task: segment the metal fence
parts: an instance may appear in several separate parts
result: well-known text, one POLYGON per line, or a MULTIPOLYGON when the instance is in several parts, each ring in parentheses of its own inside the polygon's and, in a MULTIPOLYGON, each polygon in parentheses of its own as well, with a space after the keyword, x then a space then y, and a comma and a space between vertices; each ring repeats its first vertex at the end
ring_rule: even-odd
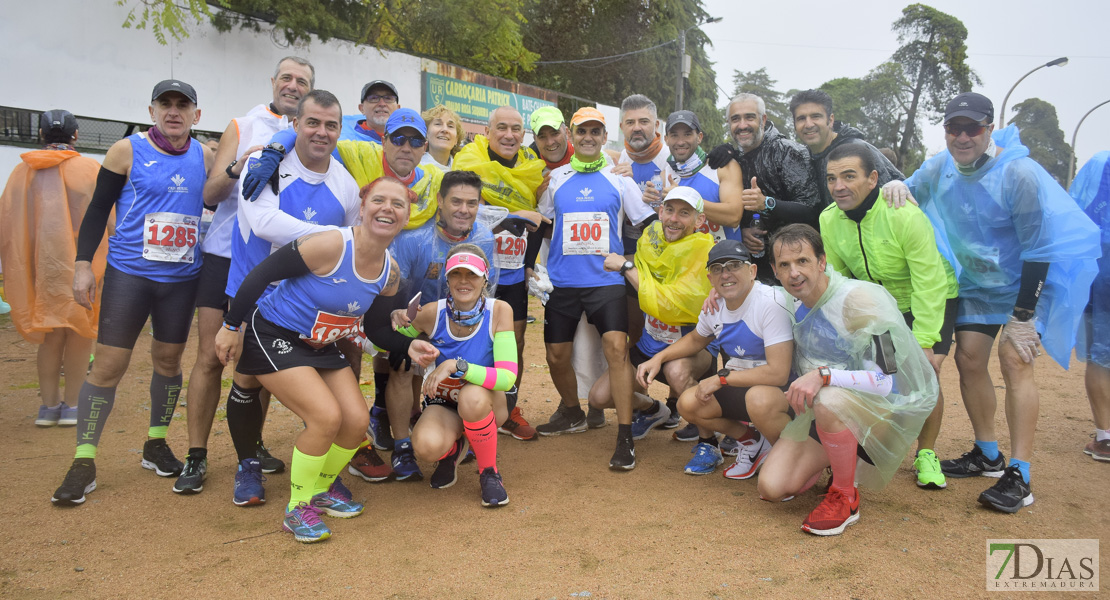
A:
MULTIPOLYGON (((115 142, 138 131, 145 131, 152 125, 77 116, 78 126, 78 136, 75 146, 79 151, 104 153, 115 142)), ((31 147, 41 146, 38 134, 39 118, 43 111, 0 106, 0 144, 31 147)), ((193 136, 203 142, 209 139, 218 140, 222 132, 200 131, 193 129, 193 136)))

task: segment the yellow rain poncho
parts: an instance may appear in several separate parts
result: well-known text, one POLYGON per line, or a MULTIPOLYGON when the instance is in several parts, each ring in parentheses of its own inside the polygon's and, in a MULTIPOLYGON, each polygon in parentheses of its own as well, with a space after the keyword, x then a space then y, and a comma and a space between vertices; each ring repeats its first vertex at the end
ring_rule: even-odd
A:
MULTIPOLYGON (((350 140, 340 140, 337 146, 337 150, 344 165, 355 179, 360 188, 375 180, 384 174, 383 162, 384 158, 382 146, 376 143, 350 140)), ((418 228, 434 216, 437 209, 437 197, 444 172, 433 165, 423 164, 415 168, 423 171, 423 175, 409 187, 419 198, 411 207, 409 223, 404 228, 408 230, 418 228)))
POLYGON ((455 155, 453 166, 454 170, 468 170, 478 173, 483 183, 482 197, 488 204, 504 207, 512 212, 524 210, 535 210, 536 205, 535 191, 542 182, 545 163, 529 149, 523 148, 518 151, 516 166, 509 168, 489 158, 489 141, 485 136, 477 135, 474 140, 455 155))
POLYGON ((688 235, 673 243, 668 243, 664 237, 662 223, 656 220, 644 232, 638 241, 634 261, 639 274, 639 301, 642 311, 669 325, 678 326, 696 323, 701 307, 711 288, 705 269, 709 252, 713 245, 713 238, 707 233, 695 233, 688 235))

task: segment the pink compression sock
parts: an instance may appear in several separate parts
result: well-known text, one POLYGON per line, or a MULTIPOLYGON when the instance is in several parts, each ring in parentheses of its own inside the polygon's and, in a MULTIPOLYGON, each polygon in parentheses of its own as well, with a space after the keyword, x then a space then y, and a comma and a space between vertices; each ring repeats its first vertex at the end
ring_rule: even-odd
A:
POLYGON ((479 471, 483 471, 489 467, 493 467, 496 473, 497 433, 496 419, 492 410, 487 417, 478 422, 463 421, 465 434, 475 454, 479 471))
POLYGON ((817 432, 828 457, 833 475, 832 485, 839 489, 852 499, 855 495, 855 473, 857 461, 857 441, 849 428, 836 433, 829 433, 817 426, 817 432))

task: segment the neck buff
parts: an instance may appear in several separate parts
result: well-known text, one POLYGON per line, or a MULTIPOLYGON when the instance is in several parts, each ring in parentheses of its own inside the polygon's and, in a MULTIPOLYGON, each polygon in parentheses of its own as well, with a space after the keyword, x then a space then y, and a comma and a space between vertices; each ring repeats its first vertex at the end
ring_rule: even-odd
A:
POLYGON ((699 145, 695 149, 695 154, 683 163, 678 164, 673 155, 668 157, 667 161, 670 167, 683 179, 693 176, 705 165, 706 153, 699 145))
POLYGON ((962 165, 956 162, 957 171, 964 175, 969 175, 975 172, 988 162, 997 152, 997 147, 992 136, 986 150, 982 156, 978 158, 975 162, 969 165, 962 165))
POLYGON ((452 295, 448 291, 446 302, 450 319, 460 325, 465 326, 471 326, 480 322, 484 312, 486 303, 486 299, 484 293, 480 300, 472 309, 464 311, 455 309, 452 295))
POLYGON ((384 175, 396 178, 402 182, 407 187, 411 187, 411 186, 415 179, 416 173, 416 168, 406 177, 402 177, 396 174, 385 159, 384 152, 382 156, 383 173, 384 175))
POLYGON ((571 158, 570 163, 574 170, 581 173, 588 173, 598 171, 606 165, 606 160, 603 153, 597 160, 588 163, 581 160, 575 155, 571 158))
POLYGON ((179 149, 175 148, 168 139, 162 133, 157 126, 152 126, 146 133, 151 142, 157 147, 166 153, 172 155, 183 155, 188 151, 191 145, 192 138, 187 135, 186 141, 183 147, 179 149))
POLYGON ((657 131, 655 137, 645 149, 641 151, 636 151, 628 144, 627 139, 624 143, 625 150, 629 156, 634 162, 641 163, 646 163, 652 161, 662 149, 662 137, 657 131))
POLYGON ((555 162, 551 162, 543 159, 547 168, 553 170, 564 165, 569 164, 574 154, 573 144, 568 139, 567 150, 563 158, 555 162))
POLYGON ((468 230, 459 236, 455 236, 449 233, 446 229, 446 224, 443 218, 440 218, 436 225, 440 235, 449 242, 453 243, 459 243, 465 241, 470 234, 471 230, 468 230))
POLYGON ((44 146, 44 150, 61 151, 75 151, 75 147, 69 144, 61 143, 52 143, 44 146))
POLYGON ((861 204, 854 208, 844 212, 848 218, 857 223, 861 223, 867 213, 875 204, 878 198, 881 188, 877 186, 865 198, 861 204))

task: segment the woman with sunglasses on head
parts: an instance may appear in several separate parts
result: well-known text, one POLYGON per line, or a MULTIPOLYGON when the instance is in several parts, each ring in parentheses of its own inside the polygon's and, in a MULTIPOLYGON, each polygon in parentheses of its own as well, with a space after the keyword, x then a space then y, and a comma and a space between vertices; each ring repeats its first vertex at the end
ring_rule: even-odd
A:
POLYGON ((446 298, 422 308, 411 323, 412 328, 428 337, 439 352, 434 369, 430 367, 423 384, 424 410, 412 433, 412 443, 417 459, 439 462, 430 480, 431 487, 439 489, 450 487, 457 480, 457 464, 466 454, 468 445, 473 448, 478 464, 483 507, 500 507, 509 502, 496 463, 498 426, 508 418, 505 392, 512 388, 518 371, 517 355, 511 307, 505 302, 487 297, 488 259, 478 246, 463 243, 449 251, 445 268, 449 292, 446 298))
MULTIPOLYGON (((335 345, 335 340, 357 335, 363 330, 363 315, 389 314, 371 307, 376 298, 393 295, 398 287, 397 267, 386 248, 407 222, 412 193, 395 178, 383 177, 362 189, 361 225, 305 236, 277 250, 251 271, 238 290, 215 342, 218 357, 225 365, 237 354, 240 345, 239 324, 246 322, 242 353, 236 367, 239 372, 255 376, 305 423, 305 430, 297 437, 290 469, 291 495, 282 526, 301 542, 315 542, 330 538, 330 529, 320 521, 320 514, 347 519, 362 513, 363 505, 355 501, 338 476, 362 441, 369 419, 365 401, 347 360, 335 345), (281 281, 271 294, 257 300, 271 281, 281 281)), ((406 352, 419 364, 429 364, 436 350, 424 341, 406 342, 390 335, 388 341, 375 333, 384 329, 371 329, 376 341, 393 351, 406 352)))

